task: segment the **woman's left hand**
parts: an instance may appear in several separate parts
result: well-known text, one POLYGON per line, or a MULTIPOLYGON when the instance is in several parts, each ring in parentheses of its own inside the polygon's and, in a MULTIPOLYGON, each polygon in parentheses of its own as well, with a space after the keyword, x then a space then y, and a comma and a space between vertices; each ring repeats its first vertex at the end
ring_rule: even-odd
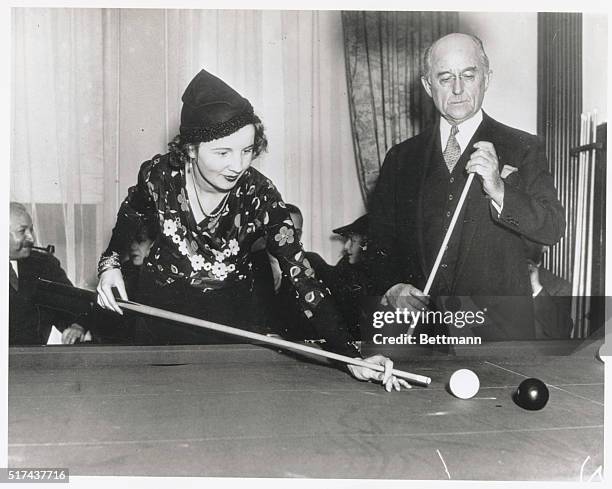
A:
POLYGON ((393 364, 392 360, 382 355, 377 354, 367 358, 364 361, 384 366, 384 372, 379 372, 369 368, 352 365, 347 365, 350 372, 356 379, 364 381, 372 381, 370 380, 380 381, 388 392, 390 392, 394 389, 399 392, 402 386, 403 388, 410 389, 411 385, 403 379, 398 378, 392 375, 393 364))

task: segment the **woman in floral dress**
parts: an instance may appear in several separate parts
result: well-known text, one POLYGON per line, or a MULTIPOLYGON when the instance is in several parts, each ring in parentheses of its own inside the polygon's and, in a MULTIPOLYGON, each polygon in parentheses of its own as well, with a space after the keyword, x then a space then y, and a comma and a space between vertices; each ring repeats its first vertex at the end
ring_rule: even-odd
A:
MULTIPOLYGON (((157 307, 245 329, 254 329, 257 307, 253 302, 250 253, 253 242, 264 236, 268 251, 277 258, 285 276, 291 280, 303 314, 311 320, 329 350, 354 357, 361 356, 323 284, 316 278, 296 236, 292 220, 279 193, 270 180, 250 165, 267 146, 262 124, 249 102, 221 80, 203 70, 190 83, 183 96, 180 133, 169 145, 170 151, 164 155, 158 155, 141 165, 137 184, 130 189, 120 208, 109 245, 102 255, 98 265, 98 305, 122 313, 113 296, 112 288, 116 288, 122 298, 127 299, 118 258, 133 238, 133 233, 144 224, 157 224, 159 231, 143 267, 136 300, 157 307)), ((208 330, 146 317, 143 332, 151 344, 225 343, 229 337, 208 330)), ((360 380, 382 380, 388 390, 410 386, 391 375, 392 361, 378 354, 369 360, 386 366, 385 374, 367 368, 348 366, 350 373, 360 380)))

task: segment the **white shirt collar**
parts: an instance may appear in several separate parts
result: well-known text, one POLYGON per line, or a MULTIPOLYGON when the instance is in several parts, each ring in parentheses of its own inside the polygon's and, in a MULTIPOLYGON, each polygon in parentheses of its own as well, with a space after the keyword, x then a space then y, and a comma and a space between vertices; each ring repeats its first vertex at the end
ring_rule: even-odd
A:
MULTIPOLYGON (((456 134, 456 138, 463 154, 469 142, 472 138, 481 123, 483 119, 483 113, 481 108, 474 116, 458 125, 458 133, 456 134)), ((440 136, 442 152, 445 148, 451 131, 451 125, 447 120, 440 116, 440 136)))
POLYGON ((9 260, 10 262, 10 266, 12 266, 12 267, 15 272, 17 276, 19 276, 18 267, 18 261, 16 260, 9 260))

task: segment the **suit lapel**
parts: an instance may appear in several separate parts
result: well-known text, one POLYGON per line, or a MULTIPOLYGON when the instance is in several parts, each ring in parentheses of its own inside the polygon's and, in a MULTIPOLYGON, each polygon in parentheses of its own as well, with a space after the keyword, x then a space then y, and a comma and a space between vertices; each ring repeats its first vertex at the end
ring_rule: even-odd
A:
MULTIPOLYGON (((471 247, 478 238, 477 230, 482 229, 482 223, 489 219, 490 207, 490 201, 483 190, 481 181, 478 175, 476 175, 469 191, 465 204, 465 208, 463 228, 458 251, 458 259, 455 270, 454 277, 454 288, 464 266, 471 247)), ((462 166, 465 166, 471 154, 474 150, 473 145, 479 141, 488 141, 495 144, 496 138, 492 119, 483 113, 483 120, 479 127, 472 138, 462 157, 462 166)))
POLYGON ((29 257, 20 261, 18 265, 19 269, 19 289, 22 294, 27 296, 31 295, 33 291, 34 279, 34 275, 33 264, 34 266, 33 258, 29 257))

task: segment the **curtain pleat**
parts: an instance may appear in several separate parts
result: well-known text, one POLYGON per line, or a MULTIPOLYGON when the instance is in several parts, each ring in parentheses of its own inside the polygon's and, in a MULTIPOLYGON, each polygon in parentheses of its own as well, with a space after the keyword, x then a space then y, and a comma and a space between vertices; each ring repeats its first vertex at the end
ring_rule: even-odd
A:
POLYGON ((362 194, 366 200, 376 181, 386 153, 391 146, 418 133, 434 120, 435 110, 431 101, 422 88, 420 81, 420 60, 423 50, 436 39, 446 34, 457 30, 459 14, 442 12, 369 12, 347 11, 342 13, 347 80, 355 157, 362 194))

